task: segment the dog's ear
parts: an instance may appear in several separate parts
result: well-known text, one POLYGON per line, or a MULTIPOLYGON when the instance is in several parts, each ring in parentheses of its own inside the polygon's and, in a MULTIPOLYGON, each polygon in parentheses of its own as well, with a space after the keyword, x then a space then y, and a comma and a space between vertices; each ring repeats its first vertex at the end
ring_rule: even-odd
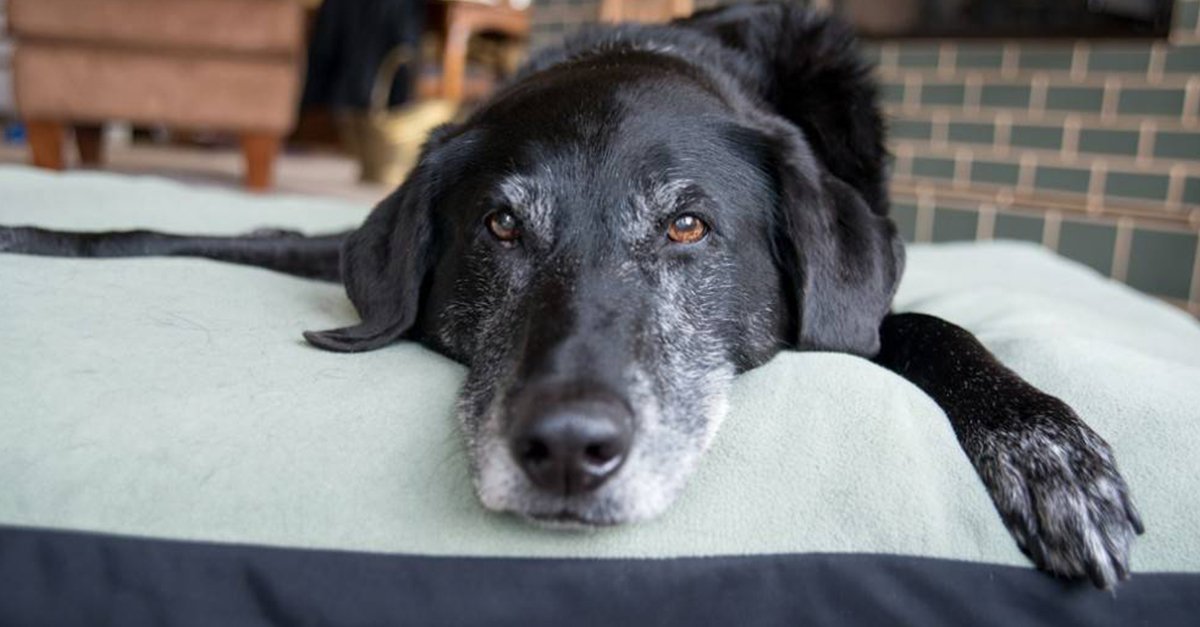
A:
POLYGON ((331 330, 304 332, 305 339, 315 347, 338 352, 360 352, 378 349, 397 340, 414 326, 418 318, 423 282, 436 261, 434 228, 432 223, 435 171, 439 166, 432 153, 450 131, 447 127, 434 129, 417 165, 400 187, 376 206, 362 225, 348 237, 342 247, 341 270, 344 286, 361 319, 361 324, 331 330))
POLYGON ((797 349, 843 352, 872 357, 879 351, 879 326, 888 312, 904 266, 904 247, 891 220, 872 209, 859 192, 823 168, 805 149, 800 133, 788 133, 778 146, 775 161, 778 192, 775 219, 777 226, 775 252, 792 297, 794 340, 797 349))

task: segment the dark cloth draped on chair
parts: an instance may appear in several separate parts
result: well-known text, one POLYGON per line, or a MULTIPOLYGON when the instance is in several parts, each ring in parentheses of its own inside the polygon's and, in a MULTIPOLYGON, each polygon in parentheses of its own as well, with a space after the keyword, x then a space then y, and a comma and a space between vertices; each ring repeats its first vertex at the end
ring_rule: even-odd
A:
MULTIPOLYGON (((319 10, 309 46, 307 77, 303 95, 303 105, 318 105, 338 109, 366 109, 379 65, 389 51, 400 45, 409 45, 415 52, 419 49, 426 13, 426 0, 324 0, 319 10)), ((397 105, 407 101, 414 95, 417 67, 406 67, 399 72, 392 86, 389 105, 397 105)))

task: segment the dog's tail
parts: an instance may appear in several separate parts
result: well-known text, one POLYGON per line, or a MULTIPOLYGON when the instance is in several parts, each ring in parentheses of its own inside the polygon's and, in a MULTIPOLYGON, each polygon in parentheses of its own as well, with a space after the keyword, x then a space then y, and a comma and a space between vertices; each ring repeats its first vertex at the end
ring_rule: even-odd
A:
POLYGON ((871 77, 871 66, 860 56, 853 28, 839 19, 790 4, 763 3, 729 6, 701 12, 675 23, 717 38, 725 46, 742 52, 753 68, 753 87, 781 115, 801 128, 814 151, 830 172, 857 190, 876 213, 886 214, 888 207, 885 179, 886 155, 883 118, 877 102, 877 89, 871 77))
POLYGON ((235 237, 173 235, 143 230, 116 232, 68 232, 29 227, 0 227, 0 253, 11 253, 65 257, 191 256, 265 268, 301 277, 340 282, 340 248, 348 233, 314 236, 307 236, 293 231, 263 230, 235 237))

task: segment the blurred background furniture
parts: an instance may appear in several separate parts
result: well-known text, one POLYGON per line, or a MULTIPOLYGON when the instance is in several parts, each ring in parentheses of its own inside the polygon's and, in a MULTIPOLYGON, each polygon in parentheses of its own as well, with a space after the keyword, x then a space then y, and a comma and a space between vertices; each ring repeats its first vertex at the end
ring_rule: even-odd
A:
POLYGON ((607 22, 664 22, 674 18, 690 15, 693 11, 693 0, 602 0, 599 10, 599 20, 607 22))
POLYGON ((490 90, 491 85, 474 86, 469 93, 466 84, 468 51, 472 37, 485 34, 502 45, 507 43, 524 44, 530 33, 529 1, 525 0, 497 0, 493 3, 480 2, 476 0, 444 0, 431 3, 432 18, 431 23, 440 38, 441 53, 439 78, 436 91, 441 97, 454 102, 461 102, 467 97, 478 97, 490 90))
POLYGON ((283 137, 294 125, 303 45, 303 6, 288 0, 9 0, 8 21, 16 42, 13 63, 16 102, 27 129, 32 162, 41 168, 65 168, 64 143, 68 129, 73 128, 82 163, 97 164, 102 160, 100 125, 113 119, 175 128, 230 131, 238 135, 245 160, 245 186, 263 190, 271 185, 273 164, 283 137))

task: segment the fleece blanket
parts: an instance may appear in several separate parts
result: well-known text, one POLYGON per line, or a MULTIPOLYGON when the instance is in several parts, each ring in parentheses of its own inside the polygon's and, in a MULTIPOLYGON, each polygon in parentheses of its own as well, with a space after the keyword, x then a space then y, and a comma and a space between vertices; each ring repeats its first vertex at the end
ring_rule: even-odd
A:
MULTIPOLYGON (((206 260, 160 258, 79 260, 0 255, 0 591, 0 622, 44 622, 69 610, 53 599, 71 598, 93 616, 168 616, 183 623, 235 617, 322 616, 334 621, 408 615, 424 622, 489 624, 564 617, 600 624, 630 615, 686 620, 789 621, 810 618, 931 622, 935 617, 987 622, 1082 620, 1119 623, 1165 607, 1164 621, 1200 609, 1200 325, 1186 314, 1030 244, 989 242, 912 247, 896 308, 937 314, 970 329, 1007 364, 1039 387, 1064 399, 1113 446, 1149 529, 1133 550, 1134 579, 1112 596, 1033 572, 1007 533, 939 408, 912 384, 863 360, 839 354, 787 353, 736 380, 730 416, 682 498, 657 521, 591 532, 550 531, 483 510, 472 492, 452 410, 463 367, 411 343, 361 355, 328 354, 305 346, 300 331, 350 323, 356 318, 340 287, 206 260)), ((317 233, 352 228, 369 208, 307 198, 264 197, 93 173, 52 174, 0 167, 0 224, 81 230, 143 228, 221 235, 274 225, 317 233)))

